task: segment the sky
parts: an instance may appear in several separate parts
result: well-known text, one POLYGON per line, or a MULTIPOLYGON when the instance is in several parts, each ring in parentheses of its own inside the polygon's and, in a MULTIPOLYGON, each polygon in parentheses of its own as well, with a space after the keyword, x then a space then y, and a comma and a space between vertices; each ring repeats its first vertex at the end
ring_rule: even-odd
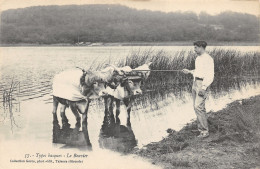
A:
POLYGON ((0 12, 8 9, 12 9, 21 8, 32 6, 60 5, 67 5, 74 4, 78 5, 87 4, 119 4, 138 9, 143 9, 155 11, 170 12, 174 12, 178 11, 182 12, 191 11, 196 13, 205 12, 212 15, 218 14, 224 11, 230 11, 246 13, 255 15, 260 16, 260 5, 259 0, 19 0, 0 0, 0 12))

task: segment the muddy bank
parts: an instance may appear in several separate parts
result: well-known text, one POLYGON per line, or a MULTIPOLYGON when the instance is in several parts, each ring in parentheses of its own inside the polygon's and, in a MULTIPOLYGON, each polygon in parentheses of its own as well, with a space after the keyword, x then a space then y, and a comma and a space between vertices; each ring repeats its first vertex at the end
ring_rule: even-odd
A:
POLYGON ((216 112, 209 112, 209 117, 210 137, 202 139, 197 137, 198 133, 197 128, 196 121, 188 124, 181 130, 177 132, 171 129, 164 131, 169 133, 168 136, 159 142, 152 143, 147 145, 143 148, 135 151, 134 153, 151 160, 153 164, 160 165, 167 169, 174 168, 253 168, 260 167, 260 95, 234 102, 230 104, 223 110, 216 112))

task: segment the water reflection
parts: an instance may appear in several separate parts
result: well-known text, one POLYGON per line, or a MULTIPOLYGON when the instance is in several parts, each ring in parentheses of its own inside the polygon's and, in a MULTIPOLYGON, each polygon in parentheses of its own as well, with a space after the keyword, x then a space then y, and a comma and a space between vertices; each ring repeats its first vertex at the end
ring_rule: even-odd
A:
MULTIPOLYGON (((100 148, 104 148, 123 153, 127 153, 131 151, 137 145, 137 141, 134 133, 131 127, 131 122, 126 125, 121 125, 119 117, 115 119, 114 114, 106 111, 104 114, 103 124, 102 124, 99 135, 99 140, 98 140, 100 148)), ((53 121, 53 140, 52 140, 54 144, 65 144, 60 148, 76 148, 82 150, 92 150, 92 146, 89 137, 88 130, 85 123, 82 123, 82 131, 80 131, 80 128, 76 126, 75 128, 67 127, 63 127, 61 128, 57 121, 53 121)))
POLYGON ((111 150, 123 153, 127 153, 131 151, 137 145, 137 141, 135 137, 135 135, 131 127, 131 122, 129 121, 125 127, 125 125, 121 125, 120 119, 118 116, 115 120, 113 113, 109 113, 105 112, 105 114, 102 127, 101 126, 99 137, 99 144, 100 148, 110 149, 111 150))
MULTIPOLYGON (((87 123, 82 123, 82 130, 81 132, 79 127, 72 128, 68 127, 60 128, 60 126, 57 121, 54 121, 53 124, 53 143, 65 144, 62 148, 77 148, 83 150, 92 150, 92 145, 89 138, 87 126, 86 128, 87 123)), ((76 124, 75 126, 77 126, 76 124)))

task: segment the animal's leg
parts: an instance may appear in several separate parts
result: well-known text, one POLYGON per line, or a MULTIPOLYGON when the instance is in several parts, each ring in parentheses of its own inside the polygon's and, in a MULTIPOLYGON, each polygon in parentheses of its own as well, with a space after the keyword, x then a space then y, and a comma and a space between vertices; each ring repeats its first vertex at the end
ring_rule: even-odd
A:
POLYGON ((60 128, 59 123, 58 125, 57 111, 58 105, 59 103, 56 97, 54 95, 53 97, 53 113, 52 111, 53 117, 53 125, 59 128, 60 128))
POLYGON ((58 123, 57 113, 58 103, 59 103, 56 97, 54 95, 53 98, 53 112, 52 110, 53 116, 53 123, 58 123))
POLYGON ((104 97, 104 101, 105 109, 105 116, 107 116, 109 108, 108 103, 108 97, 106 97, 108 96, 104 97))
POLYGON ((109 125, 114 124, 115 121, 113 111, 113 102, 114 98, 111 96, 106 96, 108 97, 104 97, 105 109, 105 114, 103 124, 107 126, 111 126, 109 125))
POLYGON ((81 118, 79 114, 77 109, 76 104, 70 104, 71 111, 72 111, 76 118, 76 122, 75 126, 76 128, 80 128, 81 126, 81 118))
POLYGON ((113 106, 114 98, 115 97, 110 96, 112 97, 108 97, 108 101, 109 111, 107 116, 107 120, 108 126, 110 126, 114 124, 115 122, 114 113, 113 112, 114 104, 113 106))
POLYGON ((120 123, 120 120, 118 116, 119 116, 120 112, 120 100, 116 99, 116 123, 120 123))
POLYGON ((90 101, 88 100, 86 100, 86 101, 78 103, 77 104, 77 109, 82 115, 82 130, 87 144, 91 149, 92 145, 89 138, 88 129, 88 123, 87 118, 89 105, 90 101))
POLYGON ((82 130, 86 141, 87 145, 91 147, 92 145, 89 138, 88 129, 87 117, 88 119, 87 114, 88 113, 86 113, 82 115, 82 130))
POLYGON ((70 123, 69 125, 68 120, 65 114, 66 106, 67 105, 61 104, 60 110, 60 114, 62 119, 62 128, 69 128, 70 127, 70 123))
POLYGON ((127 113, 127 126, 131 126, 130 118, 130 114, 132 105, 132 99, 125 99, 123 100, 125 105, 126 105, 127 113))

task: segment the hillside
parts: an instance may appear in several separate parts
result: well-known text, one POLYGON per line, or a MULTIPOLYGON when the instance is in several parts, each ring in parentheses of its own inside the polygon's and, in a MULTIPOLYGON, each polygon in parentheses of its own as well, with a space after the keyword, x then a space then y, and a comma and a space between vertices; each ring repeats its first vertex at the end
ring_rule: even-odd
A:
POLYGON ((259 32, 258 27, 258 21, 257 17, 252 15, 232 12, 226 12, 213 16, 203 12, 198 15, 191 12, 182 12, 167 13, 142 10, 138 10, 119 5, 69 5, 65 6, 40 6, 9 10, 1 12, 1 44, 29 43, 42 44, 69 43, 73 44, 77 42, 160 42, 183 41, 201 39, 215 41, 248 41, 253 42, 257 41, 259 32))

